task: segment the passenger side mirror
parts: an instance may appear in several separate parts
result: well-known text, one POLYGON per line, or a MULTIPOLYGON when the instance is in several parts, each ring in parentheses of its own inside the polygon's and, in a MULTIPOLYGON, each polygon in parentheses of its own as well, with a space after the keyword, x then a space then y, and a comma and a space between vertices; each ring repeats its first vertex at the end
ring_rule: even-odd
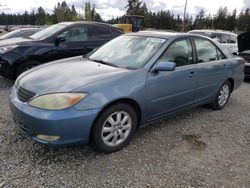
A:
POLYGON ((165 71, 174 71, 176 67, 176 63, 170 62, 159 62, 153 69, 154 72, 165 71))
POLYGON ((55 46, 58 46, 60 42, 62 42, 66 41, 66 37, 62 35, 60 35, 56 37, 55 42, 55 46))
POLYGON ((238 55, 240 55, 236 52, 231 53, 236 56, 238 55))

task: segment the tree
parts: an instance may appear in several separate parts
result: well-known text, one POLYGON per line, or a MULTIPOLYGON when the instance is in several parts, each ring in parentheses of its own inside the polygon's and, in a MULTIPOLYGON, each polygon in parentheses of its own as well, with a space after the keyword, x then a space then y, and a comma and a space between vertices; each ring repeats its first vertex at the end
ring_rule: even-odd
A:
POLYGON ((127 14, 132 15, 143 15, 145 12, 146 4, 139 0, 128 0, 128 3, 126 7, 124 8, 127 8, 127 14))
POLYGON ((46 14, 43 8, 41 7, 39 7, 37 11, 36 17, 36 21, 38 22, 35 22, 39 25, 44 25, 46 22, 46 14))
POLYGON ((85 20, 87 21, 91 21, 91 6, 90 2, 86 2, 85 5, 85 20))
POLYGON ((203 9, 201 9, 199 13, 196 17, 194 23, 194 25, 193 26, 197 29, 204 29, 206 28, 206 24, 205 13, 203 9))

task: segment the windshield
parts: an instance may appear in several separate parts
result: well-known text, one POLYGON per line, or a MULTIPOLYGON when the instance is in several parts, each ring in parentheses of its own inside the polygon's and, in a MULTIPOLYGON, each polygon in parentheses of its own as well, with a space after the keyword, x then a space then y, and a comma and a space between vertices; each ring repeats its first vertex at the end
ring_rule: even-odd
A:
POLYGON ((56 24, 54 25, 53 25, 42 30, 30 36, 30 38, 37 40, 41 40, 46 38, 52 35, 57 32, 66 27, 65 25, 60 24, 56 24))
POLYGON ((121 36, 111 41, 103 46, 91 55, 90 54, 89 59, 94 61, 108 63, 108 64, 120 67, 132 69, 137 69, 143 67, 152 56, 159 50, 162 45, 166 40, 164 39, 147 37, 139 36, 121 36))
POLYGON ((5 34, 0 37, 0 39, 4 39, 11 38, 20 32, 20 30, 16 30, 5 34))

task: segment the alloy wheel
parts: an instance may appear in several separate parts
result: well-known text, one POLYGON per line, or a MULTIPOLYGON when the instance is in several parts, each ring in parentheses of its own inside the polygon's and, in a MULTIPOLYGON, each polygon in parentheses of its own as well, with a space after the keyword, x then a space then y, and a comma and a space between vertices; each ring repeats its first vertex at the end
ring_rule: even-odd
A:
POLYGON ((230 94, 230 89, 228 84, 224 84, 222 88, 220 90, 218 98, 218 103, 220 106, 224 106, 227 102, 230 94))
POLYGON ((102 128, 102 132, 101 133, 103 142, 107 145, 113 147, 119 145, 125 141, 129 135, 130 132, 132 127, 132 119, 130 115, 127 112, 123 111, 117 111, 109 116, 104 123, 102 128))

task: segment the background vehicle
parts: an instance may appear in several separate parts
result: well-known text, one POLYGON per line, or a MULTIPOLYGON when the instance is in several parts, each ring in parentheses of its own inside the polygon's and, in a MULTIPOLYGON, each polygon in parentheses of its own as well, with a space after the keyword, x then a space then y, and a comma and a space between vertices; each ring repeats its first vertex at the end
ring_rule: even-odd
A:
POLYGON ((220 43, 224 46, 232 53, 238 53, 237 35, 231 32, 218 30, 193 30, 188 32, 188 33, 193 34, 197 34, 201 35, 206 36, 215 40, 220 43))
POLYGON ((25 38, 30 36, 43 29, 39 28, 24 28, 22 29, 18 29, 5 34, 1 36, 0 35, 0 40, 8 39, 12 38, 23 37, 25 38))
POLYGON ((245 63, 245 77, 249 79, 250 79, 250 32, 245 32, 247 33, 243 33, 238 36, 239 55, 244 58, 246 62, 245 63))
POLYGON ((16 38, 12 39, 4 40, 0 42, 0 75, 10 78, 15 78, 25 71, 31 68, 40 64, 59 59, 80 55, 86 54, 98 47, 104 44, 110 40, 122 34, 124 32, 120 29, 107 24, 92 22, 63 22, 49 27, 42 30, 33 35, 28 38, 16 38))
POLYGON ((35 140, 41 143, 50 145, 85 144, 92 142, 97 149, 106 152, 114 152, 126 146, 132 138, 137 128, 147 124, 154 120, 163 116, 172 114, 186 109, 205 104, 210 104, 216 110, 224 108, 228 101, 231 93, 242 84, 244 77, 244 59, 230 54, 223 46, 218 46, 211 40, 201 36, 186 34, 178 34, 162 32, 139 32, 120 36, 99 48, 86 59, 82 57, 76 57, 37 67, 21 75, 16 82, 10 94, 10 101, 13 118, 18 126, 35 140))
POLYGON ((136 32, 137 32, 143 29, 143 25, 144 17, 139 15, 125 15, 125 23, 121 23, 115 24, 113 25, 115 26, 122 29, 125 33, 136 32))

